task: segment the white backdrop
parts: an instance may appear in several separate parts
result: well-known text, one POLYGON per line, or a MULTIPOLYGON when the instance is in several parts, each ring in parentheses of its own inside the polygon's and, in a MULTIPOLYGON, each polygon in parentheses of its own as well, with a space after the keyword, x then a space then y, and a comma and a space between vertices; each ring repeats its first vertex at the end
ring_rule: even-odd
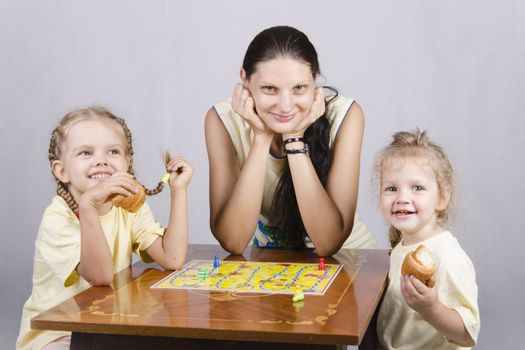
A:
MULTIPOLYGON (((419 128, 428 130, 430 137, 442 144, 454 163, 458 177, 458 211, 451 227, 477 268, 482 325, 478 349, 519 349, 525 324, 525 274, 516 267, 523 265, 524 233, 520 218, 524 215, 524 166, 525 4, 517 0, 484 1, 328 1, 320 2, 269 0, 260 2, 232 1, 60 1, 0 1, 0 90, 1 194, 4 199, 0 204, 2 244, 0 248, 0 348, 12 349, 17 335, 22 305, 30 293, 34 242, 43 210, 49 204, 55 188, 47 160, 49 136, 59 119, 71 109, 92 104, 104 105, 125 118, 133 134, 137 176, 148 186, 154 186, 164 171, 159 152, 164 148, 186 156, 197 170, 190 188, 191 243, 215 243, 208 226, 208 172, 203 127, 204 116, 211 104, 231 95, 246 47, 255 34, 269 26, 285 24, 304 30, 317 48, 326 83, 337 88, 343 94, 356 98, 364 109, 366 120, 358 210, 382 248, 387 248, 387 230, 381 218, 370 179, 373 157, 394 131, 419 128)), ((149 200, 160 222, 167 222, 168 195, 164 193, 149 200)))

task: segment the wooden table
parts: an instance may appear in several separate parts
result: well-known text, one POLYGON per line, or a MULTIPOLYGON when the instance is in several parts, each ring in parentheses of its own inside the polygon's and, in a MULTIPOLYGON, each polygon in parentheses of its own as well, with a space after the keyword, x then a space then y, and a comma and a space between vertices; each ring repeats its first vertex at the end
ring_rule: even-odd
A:
MULTIPOLYGON (((356 345, 361 344, 385 287, 389 264, 388 252, 384 250, 345 250, 329 258, 325 258, 325 263, 339 263, 345 265, 330 287, 323 296, 306 296, 302 305, 293 304, 290 295, 155 289, 149 287, 172 272, 160 270, 156 264, 138 263, 116 275, 110 287, 93 287, 41 314, 32 319, 31 326, 37 329, 73 331, 71 349, 183 349, 287 349, 334 349, 346 344, 356 345)), ((217 254, 221 260, 232 260, 317 263, 320 259, 312 250, 300 251, 248 248, 243 255, 230 255, 218 246, 193 244, 189 246, 188 259, 212 259, 217 254)))

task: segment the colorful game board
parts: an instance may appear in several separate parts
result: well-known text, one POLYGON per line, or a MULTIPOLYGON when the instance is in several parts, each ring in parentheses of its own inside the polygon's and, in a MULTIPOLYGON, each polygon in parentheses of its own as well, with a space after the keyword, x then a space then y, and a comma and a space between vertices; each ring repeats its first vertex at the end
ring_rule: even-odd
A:
POLYGON ((152 288, 181 289, 193 289, 213 291, 223 291, 269 293, 292 294, 297 290, 302 290, 304 294, 313 295, 323 295, 337 275, 343 266, 338 264, 325 264, 325 270, 320 270, 318 264, 296 263, 256 262, 221 261, 218 268, 213 269, 213 260, 191 260, 181 270, 176 271, 152 286, 152 288), (203 279, 198 276, 201 269, 207 269, 208 277, 203 279))

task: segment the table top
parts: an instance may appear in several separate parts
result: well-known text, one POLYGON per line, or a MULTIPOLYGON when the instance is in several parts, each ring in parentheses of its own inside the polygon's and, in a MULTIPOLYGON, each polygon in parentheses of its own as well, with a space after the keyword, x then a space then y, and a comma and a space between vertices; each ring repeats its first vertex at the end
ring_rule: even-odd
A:
MULTIPOLYGON (((173 272, 161 270, 156 264, 137 263, 115 275, 113 283, 106 287, 93 287, 41 314, 32 319, 31 326, 36 329, 63 330, 75 332, 229 340, 321 344, 360 344, 385 287, 389 264, 388 250, 345 250, 325 259, 325 263, 338 263, 344 266, 323 296, 307 295, 302 303, 292 303, 290 295, 263 293, 246 293, 191 290, 152 289, 151 286, 173 272)), ((217 245, 205 245, 191 244, 188 249, 188 259, 212 259, 217 254, 221 260, 318 263, 319 257, 311 250, 298 251, 261 248, 248 248, 243 255, 230 255, 217 245)))

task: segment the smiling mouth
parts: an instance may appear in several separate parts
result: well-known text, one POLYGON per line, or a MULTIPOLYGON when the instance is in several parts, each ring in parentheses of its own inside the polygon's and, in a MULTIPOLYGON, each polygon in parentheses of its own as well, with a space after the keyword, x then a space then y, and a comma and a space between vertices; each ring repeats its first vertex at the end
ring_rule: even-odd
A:
POLYGON ((294 118, 295 114, 295 113, 287 115, 272 114, 275 119, 280 122, 285 122, 289 121, 294 118))
POLYGON ((89 176, 89 178, 93 180, 97 180, 97 181, 105 179, 111 176, 111 174, 107 173, 96 173, 89 176))
POLYGON ((413 214, 417 213, 416 212, 405 210, 398 210, 393 212, 394 215, 400 217, 404 217, 413 214))

